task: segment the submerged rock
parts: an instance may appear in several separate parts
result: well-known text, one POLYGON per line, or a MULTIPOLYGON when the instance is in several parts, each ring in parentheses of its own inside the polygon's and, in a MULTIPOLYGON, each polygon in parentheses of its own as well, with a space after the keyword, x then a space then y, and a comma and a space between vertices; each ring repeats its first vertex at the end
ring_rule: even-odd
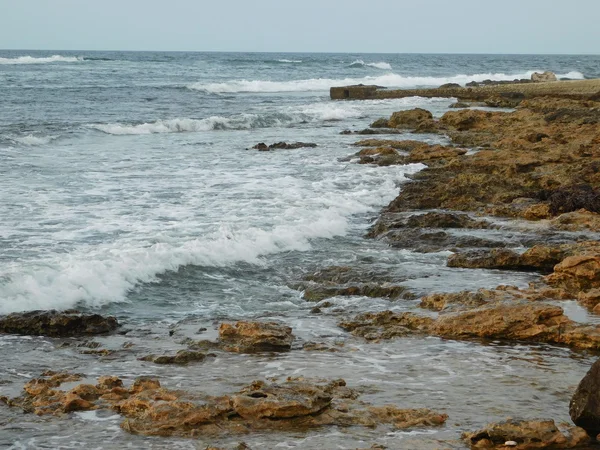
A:
POLYGON ((239 353, 274 352, 281 352, 290 350, 294 337, 292 333, 292 328, 272 322, 257 322, 239 321, 234 324, 224 323, 220 325, 219 332, 220 347, 227 351, 239 353))
POLYGON ((75 310, 60 311, 52 310, 39 310, 19 313, 14 313, 0 317, 0 333, 4 333, 26 335, 38 335, 54 337, 65 337, 104 334, 108 333, 116 329, 119 325, 117 319, 111 316, 106 317, 96 314, 85 314, 75 310))
POLYGON ((174 355, 150 355, 140 358, 140 360, 153 362, 156 364, 166 364, 185 365, 191 362, 200 362, 205 360, 209 356, 217 356, 213 354, 207 354, 202 352, 190 350, 180 350, 174 355))
POLYGON ((313 148, 317 147, 317 144, 313 143, 296 142, 294 143, 279 142, 269 145, 263 143, 259 143, 251 148, 256 149, 260 151, 268 151, 280 149, 288 149, 309 148, 313 148))
POLYGON ((521 421, 509 420, 505 422, 489 424, 484 428, 475 432, 463 434, 463 438, 470 444, 471 448, 496 449, 504 449, 508 447, 519 450, 544 449, 568 449, 587 444, 590 440, 583 429, 578 427, 568 427, 562 433, 553 420, 535 420, 521 421))
POLYGON ((342 328, 368 340, 386 339, 413 334, 424 334, 453 339, 470 339, 474 338, 495 339, 561 344, 580 349, 600 349, 600 326, 579 324, 569 319, 560 307, 542 303, 521 302, 519 303, 491 303, 474 309, 441 315, 436 319, 409 313, 394 313, 390 311, 360 314, 351 320, 342 321, 338 325, 342 328))
POLYGON ((405 298, 414 298, 413 294, 404 286, 398 284, 400 280, 392 281, 388 278, 374 271, 345 266, 330 266, 316 271, 305 276, 302 281, 289 285, 294 289, 303 291, 303 298, 308 301, 318 302, 327 298, 338 296, 362 296, 374 298, 386 298, 390 299, 405 298))
MULTIPOLYGON (((393 405, 379 407, 366 405, 357 401, 358 392, 346 386, 345 380, 313 381, 301 378, 289 378, 283 383, 255 381, 236 393, 219 397, 202 396, 200 401, 198 395, 163 388, 157 379, 142 377, 137 379, 130 388, 125 388, 121 380, 115 377, 101 377, 97 385, 79 385, 69 391, 59 389, 61 381, 34 380, 26 385, 24 395, 13 399, 1 398, 6 404, 40 415, 63 415, 72 411, 99 409, 112 409, 126 418, 120 427, 131 433, 155 436, 179 436, 184 437, 215 436, 264 431, 292 431, 299 432, 323 426, 358 426, 375 427, 381 424, 392 424, 395 429, 443 425, 447 418, 446 414, 437 413, 427 409, 401 409, 393 405)), ((71 380, 66 373, 63 380, 71 380)))

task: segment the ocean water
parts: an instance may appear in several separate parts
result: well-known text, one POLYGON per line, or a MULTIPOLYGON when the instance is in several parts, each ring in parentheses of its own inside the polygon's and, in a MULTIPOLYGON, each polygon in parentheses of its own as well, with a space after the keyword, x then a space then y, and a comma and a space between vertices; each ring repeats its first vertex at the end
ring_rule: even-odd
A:
MULTIPOLYGON (((529 77, 533 71, 554 70, 561 78, 600 78, 600 56, 325 54, 0 51, 0 314, 24 310, 76 308, 117 315, 130 334, 95 339, 118 352, 107 359, 81 354, 58 339, 0 336, 0 390, 15 396, 25 380, 51 367, 87 373, 90 377, 113 373, 129 380, 140 374, 160 376, 164 384, 216 393, 231 392, 256 378, 293 375, 342 377, 364 389, 366 401, 445 410, 451 416, 446 428, 406 433, 357 430, 319 430, 307 434, 244 436, 244 440, 257 448, 350 448, 380 442, 392 448, 411 448, 407 442, 457 438, 460 431, 509 416, 568 418, 568 399, 572 388, 590 366, 593 356, 548 346, 460 343, 430 338, 406 339, 371 345, 351 338, 335 325, 338 318, 367 310, 414 310, 415 302, 336 297, 326 315, 310 314, 313 305, 287 286, 305 273, 333 264, 379 269, 421 294, 510 284, 525 285, 536 275, 488 271, 463 271, 445 267, 447 252, 421 255, 362 238, 380 210, 397 195, 407 177, 423 165, 372 167, 342 161, 355 152, 356 136, 340 135, 341 130, 360 130, 376 119, 398 110, 423 107, 440 117, 453 100, 416 98, 338 103, 328 99, 330 86, 361 83, 406 88, 488 79, 507 80, 529 77), (224 356, 196 366, 163 368, 136 359, 143 353, 180 349, 183 337, 196 337, 201 325, 213 338, 219 322, 243 318, 272 319, 291 324, 299 341, 346 342, 351 351, 315 355, 298 349, 284 355, 224 356), (258 142, 313 141, 318 147, 263 153, 248 149, 258 142), (124 342, 135 342, 132 354, 122 349, 124 342)), ((132 436, 118 429, 119 417, 81 414, 65 420, 32 418, 0 406, 0 445, 21 448, 74 448, 89 444, 94 448, 196 448, 197 442, 132 436)), ((528 231, 511 231, 496 236, 521 248, 528 231)), ((444 143, 442 136, 406 134, 405 138, 444 143)))

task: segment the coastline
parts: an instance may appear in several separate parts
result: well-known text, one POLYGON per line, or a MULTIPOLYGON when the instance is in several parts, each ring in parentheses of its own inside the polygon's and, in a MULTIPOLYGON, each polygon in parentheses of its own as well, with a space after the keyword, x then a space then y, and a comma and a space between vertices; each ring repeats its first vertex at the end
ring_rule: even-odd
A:
MULTIPOLYGON (((386 167, 416 162, 426 165, 383 211, 368 236, 395 249, 429 252, 453 251, 447 265, 472 270, 487 268, 539 274, 539 280, 528 288, 505 286, 473 292, 453 293, 432 290, 427 296, 417 295, 400 280, 378 274, 375 265, 362 272, 351 266, 325 266, 315 273, 306 274, 292 287, 303 292, 304 300, 316 302, 312 317, 337 308, 327 301, 333 297, 385 299, 410 302, 419 299, 423 314, 390 310, 354 316, 339 309, 327 317, 339 324, 340 341, 355 340, 366 347, 405 338, 428 336, 485 346, 491 342, 549 344, 578 351, 600 349, 600 333, 597 325, 578 324, 553 302, 578 300, 592 315, 598 303, 598 246, 579 238, 585 233, 592 240, 600 230, 594 197, 587 191, 563 189, 583 183, 598 187, 598 102, 571 99, 577 92, 561 91, 557 96, 522 101, 515 113, 463 109, 448 113, 438 120, 420 109, 397 113, 370 129, 385 134, 399 130, 441 136, 450 140, 450 145, 426 144, 422 141, 381 139, 360 142, 350 162, 386 167), (527 239, 500 245, 485 234, 498 230, 507 234, 524 229, 533 230, 527 239), (579 206, 571 211, 559 210, 566 199, 579 206), (496 326, 506 320, 509 326, 496 326)), ((191 339, 178 329, 162 330, 174 334, 183 348, 174 354, 171 344, 163 344, 163 354, 148 354, 147 347, 118 356, 117 352, 75 332, 76 340, 61 342, 87 355, 136 359, 157 368, 142 372, 148 378, 125 383, 112 372, 103 372, 101 377, 47 372, 26 384, 22 396, 3 399, 9 406, 42 415, 56 415, 58 421, 75 412, 116 411, 127 418, 119 425, 128 433, 167 437, 234 436, 352 427, 426 431, 442 427, 454 418, 426 403, 414 408, 383 406, 344 381, 307 380, 285 373, 291 379, 239 385, 237 391, 218 392, 213 396, 159 383, 171 378, 170 367, 209 363, 215 358, 230 358, 242 368, 253 353, 274 355, 268 364, 278 364, 276 354, 305 352, 297 358, 313 359, 323 352, 345 354, 345 345, 294 340, 291 328, 265 325, 266 319, 255 323, 219 324, 218 333, 205 329, 203 339, 191 339)), ((587 445, 588 437, 578 429, 558 430, 553 423, 524 421, 494 431, 462 426, 466 441, 449 440, 442 444, 456 448, 504 448, 503 442, 513 440, 515 429, 520 433, 516 448, 523 448, 541 435, 544 443, 565 432, 563 445, 587 445)), ((117 341, 123 352, 130 351, 129 340, 145 341, 143 329, 99 340, 117 341)), ((440 443, 420 442, 421 448, 440 443)), ((198 324, 192 321, 187 327, 198 329, 198 324)))

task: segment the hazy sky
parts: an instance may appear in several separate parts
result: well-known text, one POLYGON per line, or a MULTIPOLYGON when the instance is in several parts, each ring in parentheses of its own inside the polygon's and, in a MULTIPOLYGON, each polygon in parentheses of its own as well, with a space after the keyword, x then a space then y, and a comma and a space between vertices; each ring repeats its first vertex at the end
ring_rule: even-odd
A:
POLYGON ((75 0, 0 0, 0 49, 105 50, 178 50, 193 51, 364 52, 503 53, 600 53, 600 0, 378 0, 75 0))

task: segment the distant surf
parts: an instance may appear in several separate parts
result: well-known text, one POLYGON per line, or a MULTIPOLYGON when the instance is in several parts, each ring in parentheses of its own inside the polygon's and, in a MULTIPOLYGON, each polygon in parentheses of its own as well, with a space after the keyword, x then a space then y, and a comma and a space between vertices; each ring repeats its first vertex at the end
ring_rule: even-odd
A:
POLYGON ((11 64, 42 64, 62 62, 63 63, 79 62, 84 61, 83 57, 66 56, 58 55, 53 55, 49 57, 34 57, 27 55, 14 58, 0 58, 0 64, 10 65, 11 64))
MULTIPOLYGON (((471 81, 480 82, 486 80, 507 81, 518 79, 530 78, 535 70, 512 74, 498 73, 461 74, 445 77, 419 76, 405 76, 393 73, 376 76, 368 76, 360 78, 345 78, 341 79, 319 78, 285 81, 257 80, 234 80, 217 83, 195 83, 188 85, 188 89, 214 93, 238 93, 247 92, 251 93, 266 92, 294 92, 327 91, 330 87, 357 84, 373 84, 385 87, 399 88, 435 87, 448 83, 457 83, 463 85, 471 81)), ((565 74, 556 74, 560 78, 584 79, 583 73, 573 71, 565 74)))
POLYGON ((366 63, 362 60, 359 59, 350 64, 349 67, 354 68, 371 67, 383 70, 392 70, 392 66, 388 63, 386 62, 382 62, 366 63))

